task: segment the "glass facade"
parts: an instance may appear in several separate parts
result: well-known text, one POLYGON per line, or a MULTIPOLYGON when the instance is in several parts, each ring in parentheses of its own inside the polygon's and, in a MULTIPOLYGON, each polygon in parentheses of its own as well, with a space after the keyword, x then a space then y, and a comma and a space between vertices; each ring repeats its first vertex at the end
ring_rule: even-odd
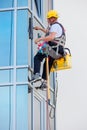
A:
POLYGON ((3 59, 1 63, 0 61, 0 66, 6 66, 13 65, 13 49, 14 45, 13 36, 13 28, 14 24, 13 19, 13 11, 10 11, 6 12, 0 12, 0 20, 1 18, 0 23, 0 53, 1 59, 3 59))
POLYGON ((28 47, 28 11, 26 10, 19 10, 17 13, 17 65, 27 65, 28 63, 28 50, 27 45, 28 47))
POLYGON ((3 8, 10 8, 14 6, 14 0, 7 0, 9 1, 4 0, 0 2, 0 9, 3 8))
MULTIPOLYGON (((0 65, 0 116, 0 128, 2 130, 35 130, 33 129, 40 130, 46 130, 47 128, 47 106, 46 91, 32 89, 30 93, 29 88, 28 76, 32 77, 31 76, 31 72, 28 71, 28 65, 32 66, 33 60, 33 56, 35 55, 36 51, 37 48, 35 44, 33 44, 35 38, 39 35, 43 35, 43 33, 33 31, 33 39, 29 39, 29 20, 32 16, 32 12, 34 12, 35 16, 33 16, 33 26, 45 26, 43 20, 45 18, 45 14, 43 13, 43 9, 46 3, 46 1, 30 0, 4 0, 0 2, 0 60, 1 58, 0 65), (31 7, 32 3, 34 8, 31 7), (40 19, 42 21, 39 21, 39 17, 40 19)), ((50 102, 48 112, 49 114, 51 106, 53 109, 53 113, 55 113, 55 103, 54 99, 55 99, 54 83, 50 81, 51 85, 51 90, 50 94, 51 94, 50 102)), ((54 124, 55 120, 53 119, 48 119, 51 123, 52 130, 54 130, 54 124)), ((53 81, 53 74, 51 74, 51 81, 53 81)), ((46 6, 46 11, 48 8, 48 6, 46 6)), ((41 70, 42 72, 42 67, 41 70)))
POLYGON ((11 0, 7 0, 7 1, 4 0, 0 2, 0 60, 1 58, 0 67, 0 98, 0 123, 0 129, 5 130, 28 130, 28 83, 26 83, 27 81, 28 70, 26 66, 28 66, 28 30, 27 32, 28 26, 28 11, 26 10, 20 10, 16 9, 16 7, 21 6, 26 6, 28 1, 26 0, 25 1, 23 0, 22 1, 18 0, 16 6, 16 1, 11 0))

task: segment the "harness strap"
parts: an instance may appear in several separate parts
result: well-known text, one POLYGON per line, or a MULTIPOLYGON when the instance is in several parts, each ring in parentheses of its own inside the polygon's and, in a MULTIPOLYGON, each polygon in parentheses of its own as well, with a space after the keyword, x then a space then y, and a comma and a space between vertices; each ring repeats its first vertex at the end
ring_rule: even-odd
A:
POLYGON ((58 37, 54 39, 54 43, 55 41, 56 43, 61 45, 64 46, 66 41, 66 39, 65 35, 60 36, 62 37, 58 37))
MULTIPOLYGON (((53 41, 51 42, 55 42, 55 43, 59 45, 57 46, 61 45, 64 46, 66 41, 66 37, 64 29, 64 27, 62 26, 63 25, 58 22, 53 23, 55 24, 59 24, 61 26, 62 30, 62 35, 59 37, 55 37, 53 41)), ((53 25, 53 24, 52 23, 52 25, 53 25)))
POLYGON ((59 46, 60 45, 64 47, 65 45, 65 38, 62 34, 62 37, 58 39, 58 37, 56 41, 58 42, 54 42, 57 44, 55 46, 51 46, 52 50, 53 48, 57 48, 55 52, 57 54, 58 54, 59 46))

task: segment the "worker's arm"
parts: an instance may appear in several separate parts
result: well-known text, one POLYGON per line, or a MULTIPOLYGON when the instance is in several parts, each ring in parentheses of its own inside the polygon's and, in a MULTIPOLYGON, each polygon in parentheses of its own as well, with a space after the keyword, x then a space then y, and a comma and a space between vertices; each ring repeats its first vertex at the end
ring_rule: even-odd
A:
POLYGON ((48 31, 47 29, 36 26, 32 29, 39 30, 40 30, 44 32, 45 33, 49 32, 48 31))
POLYGON ((57 32, 53 32, 51 33, 47 36, 39 38, 38 37, 35 41, 35 45, 36 44, 41 41, 45 41, 46 42, 54 40, 56 33, 57 32))

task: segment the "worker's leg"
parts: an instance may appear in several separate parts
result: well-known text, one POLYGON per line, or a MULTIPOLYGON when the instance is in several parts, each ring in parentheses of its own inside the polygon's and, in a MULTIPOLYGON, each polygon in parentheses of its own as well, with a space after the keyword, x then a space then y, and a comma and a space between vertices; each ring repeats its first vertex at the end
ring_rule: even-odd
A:
MULTIPOLYGON (((45 81, 47 79, 46 76, 46 59, 43 66, 43 72, 42 77, 45 81)), ((49 57, 49 74, 51 69, 54 59, 50 57, 49 57)))
POLYGON ((43 54, 38 52, 34 57, 34 75, 32 77, 31 82, 35 82, 42 79, 41 75, 40 74, 40 69, 42 60, 43 62, 44 57, 45 57, 47 56, 43 54))
POLYGON ((41 63, 46 56, 46 55, 38 52, 34 57, 34 74, 39 73, 40 73, 40 71, 41 63))
MULTIPOLYGON (((41 89, 47 88, 47 74, 46 69, 47 71, 46 66, 47 68, 46 63, 46 59, 43 66, 43 74, 42 75, 43 81, 40 87, 43 88, 41 89)), ((48 67, 49 71, 49 75, 50 73, 50 72, 54 59, 50 57, 49 58, 48 60, 49 64, 49 69, 48 67)))

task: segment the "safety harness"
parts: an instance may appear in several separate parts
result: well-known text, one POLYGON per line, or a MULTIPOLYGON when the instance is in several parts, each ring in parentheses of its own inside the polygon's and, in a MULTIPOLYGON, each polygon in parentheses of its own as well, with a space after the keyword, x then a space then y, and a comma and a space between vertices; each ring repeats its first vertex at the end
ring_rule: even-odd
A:
POLYGON ((53 41, 49 41, 48 44, 48 48, 47 49, 49 54, 52 58, 57 59, 60 57, 64 56, 65 55, 64 52, 64 48, 66 40, 66 37, 64 27, 62 26, 63 25, 58 22, 56 22, 51 25, 52 26, 54 24, 59 24, 60 25, 62 29, 62 33, 60 37, 53 38, 55 39, 53 41), (63 53, 60 53, 59 50, 61 46, 63 53), (59 55, 58 53, 59 51, 59 55))
MULTIPOLYGON (((64 48, 66 40, 65 31, 63 26, 61 26, 63 25, 58 22, 56 22, 52 24, 51 25, 50 27, 54 24, 59 24, 60 25, 62 29, 62 33, 60 37, 53 38, 55 39, 51 41, 50 41, 47 43, 45 42, 41 44, 41 50, 39 46, 39 53, 41 53, 46 54, 50 56, 54 59, 59 59, 59 58, 64 56, 64 48)), ((48 31, 46 34, 46 36, 50 34, 50 32, 48 31)), ((50 30, 50 28, 48 28, 48 30, 50 30)))
POLYGON ((54 24, 59 24, 60 25, 62 29, 62 33, 60 37, 53 38, 55 39, 51 42, 54 42, 58 44, 56 45, 60 45, 64 46, 66 41, 66 37, 65 32, 63 25, 58 22, 56 22, 51 25, 52 26, 54 24))

